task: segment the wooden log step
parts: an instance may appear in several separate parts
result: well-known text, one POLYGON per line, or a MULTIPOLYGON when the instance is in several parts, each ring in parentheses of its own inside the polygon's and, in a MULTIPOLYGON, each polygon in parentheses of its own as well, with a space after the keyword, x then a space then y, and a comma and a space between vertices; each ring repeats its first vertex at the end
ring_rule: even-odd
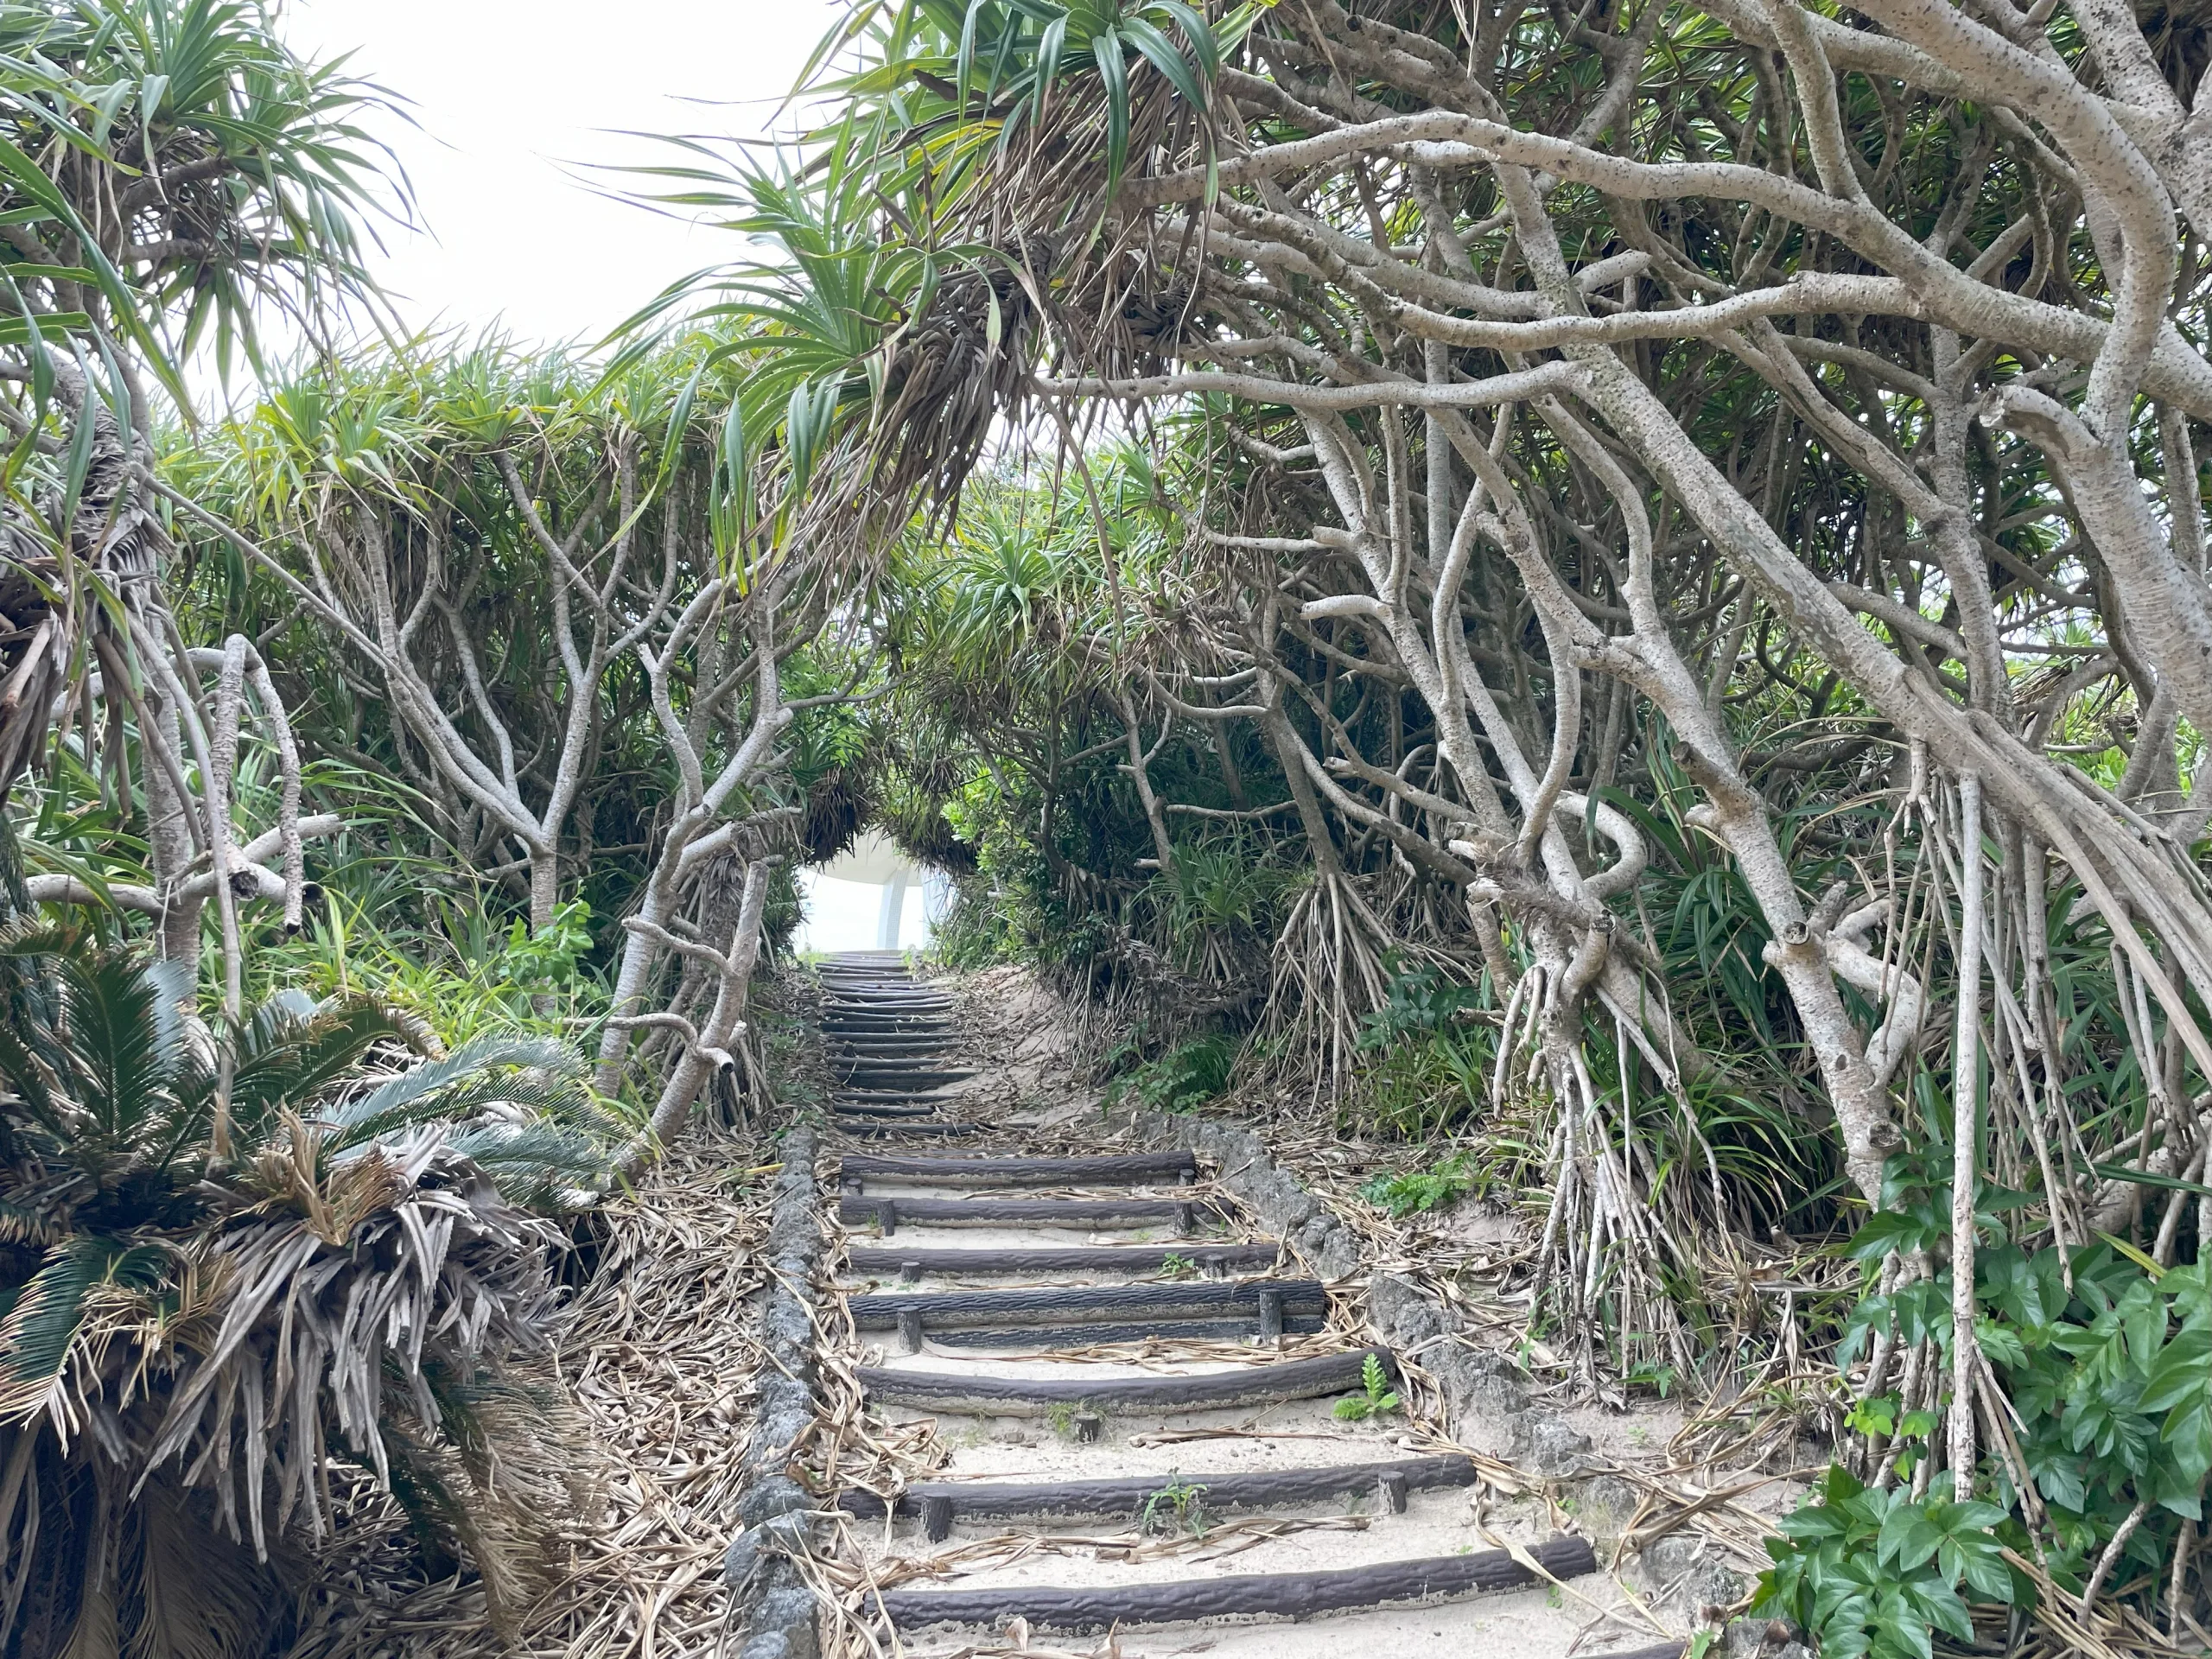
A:
POLYGON ((940 1015, 950 1011, 952 1006, 950 999, 941 996, 919 995, 843 996, 834 995, 825 998, 824 1013, 833 1014, 870 1014, 924 1013, 940 1015))
POLYGON ((976 1075, 973 1071, 938 1067, 920 1067, 898 1063, 847 1063, 840 1066, 832 1062, 842 1081, 858 1083, 925 1084, 937 1088, 950 1083, 967 1080, 976 1075))
MULTIPOLYGON (((1457 1555, 1384 1562, 1332 1571, 1226 1576, 1137 1584, 1061 1588, 1017 1585, 944 1590, 893 1590, 872 1592, 881 1614, 898 1630, 914 1630, 944 1624, 995 1625, 1018 1615, 1033 1629, 1074 1632, 1239 1616, 1269 1615, 1300 1619, 1330 1611, 1522 1587, 1541 1580, 1508 1550, 1496 1549, 1457 1555)), ((1586 1539, 1563 1536, 1534 1546, 1525 1553, 1553 1577, 1565 1580, 1595 1571, 1595 1554, 1586 1539)))
POLYGON ((1312 1358, 1195 1375, 1140 1376, 1090 1380, 1019 1378, 862 1367, 855 1374, 865 1395, 877 1403, 995 1415, 1043 1415, 1058 1406, 1115 1414, 1172 1410, 1230 1409, 1348 1393, 1361 1388, 1364 1359, 1371 1353, 1395 1376, 1395 1363, 1387 1349, 1371 1348, 1312 1358))
POLYGON ((1327 1292, 1317 1280, 1258 1278, 1226 1281, 1192 1280, 1160 1283, 855 1295, 847 1300, 856 1329, 896 1330, 902 1318, 918 1315, 926 1329, 993 1325, 1077 1322, 1084 1319, 1196 1318, 1241 1313, 1255 1318, 1271 1296, 1285 1314, 1317 1314, 1327 1312, 1327 1292))
MULTIPOLYGON (((895 1205, 898 1222, 937 1225, 1092 1227, 1110 1224, 1168 1224, 1185 1230, 1219 1214, 1218 1207, 1210 1202, 1129 1198, 1091 1200, 1077 1199, 894 1198, 864 1196, 841 1198, 838 1219, 848 1225, 875 1224, 895 1205)), ((859 1109, 841 1103, 840 1110, 859 1109)))
POLYGON ((855 1118, 836 1117, 833 1119, 834 1128, 848 1135, 874 1137, 899 1135, 954 1137, 985 1133, 987 1126, 979 1123, 928 1120, 855 1118))
POLYGON ((832 1078, 842 1096, 862 1097, 874 1096, 910 1098, 928 1096, 972 1077, 973 1072, 952 1071, 850 1071, 832 1068, 832 1078))
POLYGON ((858 1155, 843 1158, 836 1173, 840 1182, 880 1179, 923 1179, 942 1185, 1060 1185, 1197 1175, 1198 1165, 1188 1151, 1071 1158, 944 1158, 858 1155))
POLYGON ((870 1116, 928 1116, 937 1112, 938 1105, 920 1097, 839 1096, 832 1100, 833 1109, 839 1114, 870 1116))
MULTIPOLYGON (((930 1482, 911 1485, 895 1499, 895 1513, 904 1516, 923 1515, 925 1499, 942 1498, 949 1502, 952 1516, 982 1519, 1141 1515, 1147 1499, 1178 1483, 1203 1488, 1202 1502, 1209 1511, 1268 1510, 1332 1501, 1349 1495, 1377 1492, 1385 1477, 1402 1481, 1408 1491, 1470 1486, 1478 1479, 1475 1466, 1465 1456, 1443 1455, 1357 1464, 1225 1473, 1199 1478, 1159 1474, 1048 1484, 930 1482)), ((881 1495, 850 1488, 838 1495, 836 1507, 860 1518, 881 1518, 887 1505, 881 1495)))
POLYGON ((1242 1341, 1268 1334, 1300 1335, 1318 1333, 1326 1328, 1326 1319, 1319 1315, 1283 1316, 1278 1331, 1263 1332, 1256 1313, 1217 1318, 1125 1323, 1099 1322, 1030 1327, 978 1326, 929 1330, 922 1333, 931 1345, 956 1349, 998 1349, 1023 1351, 1092 1347, 1109 1344, 1139 1343, 1155 1338, 1163 1341, 1242 1341))
POLYGON ((921 1034, 911 1036, 900 1035, 836 1038, 830 1046, 836 1051, 858 1058, 896 1058, 912 1054, 935 1056, 944 1052, 947 1045, 934 1037, 921 1034))
MULTIPOLYGON (((1270 1240, 1240 1243, 1170 1243, 1135 1245, 1014 1249, 923 1249, 856 1245, 847 1251, 846 1264, 854 1274, 895 1274, 911 1263, 918 1274, 929 1275, 1021 1276, 1048 1273, 1089 1272, 1151 1274, 1159 1272, 1171 1256, 1203 1270, 1273 1268, 1280 1255, 1280 1245, 1270 1240)), ((906 1126, 921 1133, 927 1126, 906 1126)))

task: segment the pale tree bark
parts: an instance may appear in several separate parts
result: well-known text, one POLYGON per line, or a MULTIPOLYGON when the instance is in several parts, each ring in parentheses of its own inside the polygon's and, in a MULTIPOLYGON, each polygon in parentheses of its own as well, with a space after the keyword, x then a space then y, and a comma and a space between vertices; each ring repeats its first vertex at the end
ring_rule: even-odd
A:
POLYGON ((737 932, 727 953, 678 937, 671 931, 683 893, 691 881, 733 849, 744 826, 727 814, 731 798, 772 766, 794 711, 781 697, 776 605, 786 588, 782 578, 756 588, 747 611, 738 612, 728 585, 719 578, 702 589, 656 643, 641 640, 634 647, 649 683, 660 732, 677 763, 679 782, 674 812, 634 914, 625 921, 626 935, 610 1014, 597 1058, 596 1087, 611 1095, 621 1086, 635 1029, 657 1025, 682 1039, 683 1049, 671 1061, 656 1113, 686 1111, 705 1077, 702 1047, 724 1052, 744 1004, 744 987, 732 982, 741 962, 748 980, 757 957, 759 915, 769 866, 766 856, 753 856, 747 868, 737 932), (671 698, 673 673, 701 632, 741 625, 751 646, 746 673, 725 677, 730 688, 749 681, 753 696, 747 728, 720 769, 709 777, 694 737, 696 727, 678 717, 671 698), (673 1009, 647 1012, 653 987, 670 954, 699 963, 718 977, 713 1011, 694 1034, 673 1009))

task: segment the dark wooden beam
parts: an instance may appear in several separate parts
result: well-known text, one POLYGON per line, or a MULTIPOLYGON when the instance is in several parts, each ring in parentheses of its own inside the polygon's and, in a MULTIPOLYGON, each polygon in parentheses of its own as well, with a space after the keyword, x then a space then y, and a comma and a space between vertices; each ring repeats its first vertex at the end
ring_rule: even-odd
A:
MULTIPOLYGON (((956 1516, 992 1519, 1026 1516, 1071 1517, 1141 1514, 1147 1499, 1173 1486, 1199 1489, 1198 1499, 1208 1511, 1267 1510, 1328 1502, 1357 1493, 1376 1494, 1385 1476, 1402 1477, 1411 1491, 1468 1486, 1477 1480, 1476 1466, 1465 1456, 1442 1456, 1306 1468, 1274 1469, 1204 1476, 1163 1474, 1044 1484, 941 1482, 917 1483, 896 1497, 896 1514, 919 1515, 927 1498, 944 1497, 956 1516)), ((851 1488, 839 1494, 836 1507, 860 1518, 880 1518, 887 1509, 883 1496, 851 1488)))
POLYGON ((834 1127, 841 1133, 869 1137, 906 1135, 911 1135, 953 1137, 985 1133, 985 1124, 930 1120, 833 1117, 834 1127))
MULTIPOLYGON (((927 1342, 939 1348, 1025 1351, 1092 1347, 1111 1343, 1241 1341, 1265 1334, 1256 1316, 1247 1315, 1204 1319, 1155 1320, 1127 1323, 1094 1322, 1022 1327, 988 1325, 931 1329, 927 1342)), ((1279 1334, 1313 1334, 1326 1329, 1326 1319, 1318 1314, 1287 1317, 1279 1334)), ((906 1351, 919 1351, 922 1344, 918 1334, 906 1351)))
POLYGON ((1394 1376, 1395 1363, 1387 1349, 1373 1349, 1195 1375, 1150 1376, 1093 1380, 1039 1379, 927 1372, 886 1368, 861 1368, 855 1372, 865 1395, 874 1402, 930 1409, 1004 1415, 1042 1415, 1060 1406, 1119 1414, 1168 1410, 1228 1409, 1347 1393, 1361 1388, 1364 1359, 1373 1354, 1394 1376))
MULTIPOLYGON (((931 1275, 1016 1276, 1049 1273, 1101 1272, 1137 1274, 1157 1273, 1171 1256, 1203 1270, 1272 1267, 1279 1259, 1281 1247, 1274 1241, 1262 1240, 1240 1243, 1161 1243, 1156 1244, 1015 1249, 912 1249, 892 1246, 856 1246, 849 1250, 845 1263, 853 1274, 897 1274, 907 1262, 931 1275)), ((920 1133, 930 1126, 911 1125, 901 1128, 920 1133)))
MULTIPOLYGON (((1255 1615, 1302 1618, 1334 1611, 1522 1587, 1541 1580, 1507 1550, 1497 1549, 1450 1556, 1385 1562, 1339 1570, 1173 1580, 1162 1582, 1065 1588, 1023 1586, 874 1592, 881 1614, 897 1629, 912 1630, 944 1624, 995 1625, 1018 1615, 1033 1629, 1073 1631, 1255 1615)), ((1526 1554, 1554 1579, 1572 1579, 1596 1570, 1595 1554, 1586 1539, 1562 1537, 1531 1547, 1526 1554)))
MULTIPOLYGON (((1134 1198, 1092 1200, 1080 1199, 897 1198, 898 1219, 907 1224, 1071 1227, 1089 1228, 1110 1224, 1195 1225, 1202 1211, 1210 1215, 1219 1213, 1211 1204, 1134 1198)), ((877 1219, 878 1208, 894 1200, 863 1196, 841 1198, 837 1218, 847 1225, 866 1225, 877 1219)), ((861 1109, 842 1103, 842 1110, 861 1109)), ((896 1115, 896 1109, 880 1109, 896 1115)))
POLYGON ((1198 1169, 1194 1156, 1186 1151, 1089 1157, 941 1158, 857 1155, 842 1159, 837 1173, 838 1180, 912 1179, 944 1185, 1062 1185, 1111 1181, 1134 1182, 1150 1178, 1195 1176, 1198 1169))
MULTIPOLYGON (((1319 1280, 1268 1279, 1209 1281, 1197 1279, 1161 1283, 855 1295, 847 1300, 856 1329, 895 1330, 901 1313, 918 1313, 925 1326, 1035 1324, 1040 1317, 1071 1323, 1085 1318, 1196 1318, 1241 1313, 1257 1319, 1263 1292, 1280 1293, 1286 1313, 1308 1314, 1326 1313, 1327 1294, 1319 1280)), ((899 1219, 907 1221, 912 1200, 899 1200, 899 1219)))

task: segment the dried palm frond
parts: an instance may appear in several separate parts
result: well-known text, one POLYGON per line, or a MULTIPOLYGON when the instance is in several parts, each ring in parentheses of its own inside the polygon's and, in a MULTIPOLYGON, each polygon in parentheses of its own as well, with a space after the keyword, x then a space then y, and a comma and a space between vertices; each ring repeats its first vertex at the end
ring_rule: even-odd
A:
MULTIPOLYGON (((397 1652, 411 1659, 480 1659, 515 1652, 539 1658, 633 1650, 645 1639, 663 1659, 706 1659, 722 1653, 728 1593, 718 1580, 723 1549, 739 1529, 740 1457, 749 1430, 751 1381, 760 1363, 754 1336, 766 1217, 760 1165, 772 1154, 748 1135, 707 1134, 690 1136, 594 1217, 598 1270, 581 1291, 556 1353, 511 1368, 500 1385, 531 1390, 563 1376, 582 1421, 561 1431, 594 1450, 601 1478, 573 1523, 541 1541, 563 1551, 560 1573, 516 1604, 515 1579, 496 1592, 521 1607, 518 1630, 502 1634, 493 1584, 423 1571, 406 1516, 385 1497, 357 1484, 345 1503, 347 1522, 320 1551, 320 1601, 290 1659, 363 1659, 397 1652)), ((502 1501, 531 1491, 551 1497, 564 1472, 550 1457, 526 1468, 506 1449, 486 1475, 502 1501)), ((457 1455, 430 1471, 471 1491, 457 1455)), ((525 1425, 538 1408, 533 1397, 518 1406, 525 1425)))
POLYGON ((228 1659, 265 1645, 288 1538, 324 1539, 334 1523, 334 1469, 358 1463, 415 1515, 429 1552, 473 1567, 505 1629, 543 1585, 551 1532, 590 1501, 592 1465, 558 1376, 545 1361, 561 1294, 551 1268, 566 1239, 534 1200, 561 1200, 602 1181, 607 1143, 574 1056, 554 1044, 499 1041, 396 1074, 359 1073, 364 1053, 397 1033, 388 1014, 359 1003, 279 1000, 221 1040, 191 1030, 173 970, 63 936, 17 934, 3 943, 21 1019, 0 1044, 0 1110, 17 1158, 0 1171, 10 1240, 45 1244, 35 1264, 0 1287, 0 1532, 12 1566, 0 1579, 0 1651, 168 1655, 228 1659), (201 1560, 205 1578, 179 1582, 181 1567, 201 1560))

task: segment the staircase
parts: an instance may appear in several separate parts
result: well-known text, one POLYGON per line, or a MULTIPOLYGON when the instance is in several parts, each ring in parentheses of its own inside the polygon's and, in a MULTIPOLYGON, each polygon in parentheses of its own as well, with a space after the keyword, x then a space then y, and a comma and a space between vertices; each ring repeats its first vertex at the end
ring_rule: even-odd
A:
MULTIPOLYGON (((1121 1655, 1207 1652, 1214 1659, 1471 1654, 1627 1659, 1619 1638, 1579 1633, 1619 1599, 1585 1540, 1485 1498, 1477 1464, 1399 1406, 1347 1421, 1333 1406, 1395 1391, 1399 1357, 1357 1337, 1347 1309, 1286 1261, 1277 1241, 1253 1236, 1185 1151, 1093 1154, 1023 1146, 1018 1134, 950 1116, 941 1090, 970 1076, 952 1060, 958 1038, 948 996, 916 982, 895 956, 836 957, 824 969, 835 1129, 866 1140, 834 1162, 843 1255, 831 1255, 863 1349, 857 1373, 868 1405, 894 1421, 929 1416, 952 1458, 938 1477, 888 1494, 849 1488, 835 1498, 880 1580, 905 1580, 868 1593, 868 1610, 915 1653, 971 1654, 1110 1630, 1121 1655), (927 1143, 989 1135, 988 1154, 927 1143)), ((1679 1659, 1682 1643, 1632 1649, 1636 1659, 1679 1659)))

